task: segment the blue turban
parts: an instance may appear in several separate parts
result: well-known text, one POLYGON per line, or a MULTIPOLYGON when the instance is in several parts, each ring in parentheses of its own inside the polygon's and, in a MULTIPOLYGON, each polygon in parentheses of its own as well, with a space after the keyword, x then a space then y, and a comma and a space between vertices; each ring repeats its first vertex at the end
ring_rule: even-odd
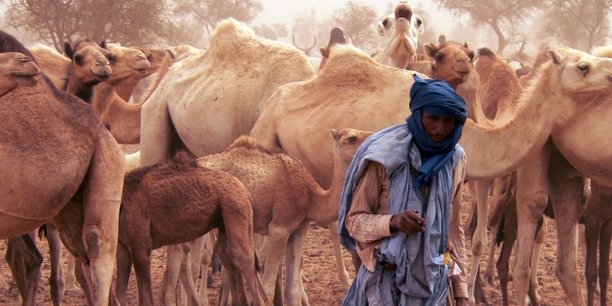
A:
POLYGON ((423 162, 415 177, 415 189, 430 182, 433 175, 435 175, 452 156, 454 148, 461 136, 463 127, 467 117, 467 110, 466 103, 446 81, 438 79, 423 79, 415 74, 413 76, 415 81, 410 90, 410 107, 411 115, 406 119, 410 133, 412 134, 422 154, 423 162), (422 122, 422 111, 424 110, 433 115, 442 116, 454 116, 456 120, 456 124, 453 136, 442 142, 434 142, 427 133, 422 122))

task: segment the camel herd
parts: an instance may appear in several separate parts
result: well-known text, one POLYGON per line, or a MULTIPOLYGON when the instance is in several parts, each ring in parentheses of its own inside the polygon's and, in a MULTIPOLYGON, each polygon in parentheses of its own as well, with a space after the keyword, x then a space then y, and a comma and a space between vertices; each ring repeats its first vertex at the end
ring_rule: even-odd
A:
MULTIPOLYGON (((507 286, 511 269, 517 305, 541 303, 536 275, 542 217, 547 206, 554 212, 558 235, 557 275, 571 305, 586 305, 577 281, 577 222, 586 224, 587 303, 592 306, 599 277, 601 304, 605 306, 612 230, 612 163, 612 144, 608 139, 612 77, 612 48, 600 48, 591 53, 569 48, 543 48, 530 73, 519 79, 508 63, 486 47, 474 51, 465 43, 443 40, 423 45, 424 54, 416 54, 423 22, 404 1, 380 23, 381 51, 372 56, 347 42, 336 27, 319 67, 313 67, 304 52, 288 44, 261 38, 247 25, 232 19, 220 21, 205 51, 188 46, 159 49, 127 47, 117 43, 84 41, 65 45, 65 55, 40 45, 25 48, 15 37, 0 31, 0 166, 6 177, 0 185, 0 238, 8 238, 7 258, 24 305, 35 305, 42 258, 34 241, 34 230, 43 227, 51 246, 53 303, 60 306, 64 287, 58 251, 63 244, 77 262, 74 272, 90 305, 127 305, 127 285, 133 264, 138 286, 138 304, 154 305, 150 256, 154 249, 166 247, 167 265, 162 296, 164 305, 176 305, 175 290, 180 279, 192 304, 207 305, 206 285, 194 288, 194 272, 206 275, 214 250, 222 261, 224 280, 221 305, 309 305, 300 270, 305 234, 310 223, 329 224, 336 251, 340 284, 345 290, 350 284, 337 241, 338 204, 345 174, 357 148, 371 133, 404 121, 409 114, 409 94, 414 74, 446 80, 466 99, 470 114, 460 142, 467 155, 466 176, 474 196, 472 229, 465 232, 460 216, 461 202, 454 203, 450 240, 468 284, 471 303, 484 302, 478 266, 487 244, 493 253, 498 230, 504 229, 503 248, 497 264, 504 304, 509 304, 507 286), (472 238, 472 263, 466 264, 465 235, 472 238), (126 155, 123 145, 138 145, 138 152, 126 155), (512 270, 508 262, 515 241, 515 262, 512 270)), ((491 252, 484 279, 491 281, 493 257, 491 252)))

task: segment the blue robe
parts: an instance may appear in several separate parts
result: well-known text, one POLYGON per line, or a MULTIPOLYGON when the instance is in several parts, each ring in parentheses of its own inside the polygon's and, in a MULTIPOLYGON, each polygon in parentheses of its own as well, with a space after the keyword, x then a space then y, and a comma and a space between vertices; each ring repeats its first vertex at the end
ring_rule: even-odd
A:
POLYGON ((383 165, 390 178, 389 197, 389 214, 395 214, 408 209, 420 211, 426 220, 426 228, 424 232, 411 235, 399 231, 383 240, 376 255, 379 264, 374 272, 369 272, 362 265, 342 305, 361 306, 369 305, 368 299, 375 305, 442 305, 447 297, 449 283, 447 266, 443 264, 444 254, 447 248, 448 232, 450 226, 453 177, 453 170, 464 155, 463 149, 457 144, 453 150, 452 156, 435 175, 429 187, 428 201, 424 201, 418 190, 414 188, 410 167, 411 163, 418 170, 422 164, 421 157, 406 124, 399 124, 382 130, 369 137, 358 150, 348 170, 341 196, 339 211, 339 230, 341 243, 349 250, 355 252, 356 246, 354 239, 350 236, 345 226, 345 220, 351 206, 353 193, 361 176, 367 167, 369 161, 374 161, 383 165), (393 271, 385 271, 380 263, 391 263, 398 267, 393 271))

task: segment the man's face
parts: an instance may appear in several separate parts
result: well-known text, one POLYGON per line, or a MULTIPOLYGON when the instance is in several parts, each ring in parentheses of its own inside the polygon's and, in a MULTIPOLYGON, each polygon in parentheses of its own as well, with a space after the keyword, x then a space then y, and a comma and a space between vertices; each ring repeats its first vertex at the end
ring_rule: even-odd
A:
POLYGON ((427 133, 434 142, 442 142, 450 138, 454 131, 456 123, 456 118, 453 116, 436 116, 432 115, 426 111, 422 111, 422 121, 425 129, 427 133))

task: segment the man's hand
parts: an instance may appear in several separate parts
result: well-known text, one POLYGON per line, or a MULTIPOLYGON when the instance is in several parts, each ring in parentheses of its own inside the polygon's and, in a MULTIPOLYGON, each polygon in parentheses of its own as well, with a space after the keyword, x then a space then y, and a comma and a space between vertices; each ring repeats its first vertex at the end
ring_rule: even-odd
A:
POLYGON ((399 230, 407 234, 412 234, 424 231, 426 222, 417 212, 410 210, 406 210, 391 217, 390 226, 391 232, 399 230))
POLYGON ((468 298, 462 297, 464 298, 456 298, 455 301, 456 299, 456 304, 454 305, 459 306, 468 306, 469 304, 468 298))

